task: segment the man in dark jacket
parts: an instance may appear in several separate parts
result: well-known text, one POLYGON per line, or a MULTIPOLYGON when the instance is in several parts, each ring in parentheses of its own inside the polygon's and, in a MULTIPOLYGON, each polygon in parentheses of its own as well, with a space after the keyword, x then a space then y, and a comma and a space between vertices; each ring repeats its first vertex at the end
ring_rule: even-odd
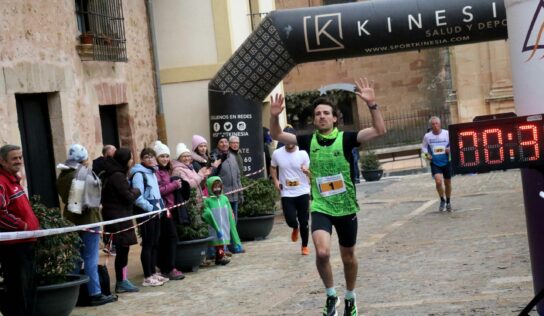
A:
MULTIPOLYGON (((4 302, 6 303, 2 311, 5 316, 20 315, 34 315, 35 304, 36 300, 35 261, 34 247, 36 238, 6 241, 0 243, 0 263, 3 270, 4 284, 6 291, 4 302)), ((23 157, 21 147, 13 145, 6 145, 0 148, 0 231, 16 231, 39 230, 39 223, 32 209, 24 189, 20 184, 18 173, 23 166, 23 157)))
POLYGON ((112 158, 117 150, 115 146, 111 145, 105 145, 102 150, 102 156, 99 157, 93 160, 92 165, 92 169, 95 174, 101 176, 101 175, 105 170, 105 162, 108 158, 112 158))
MULTIPOLYGON (((115 146, 107 144, 103 147, 102 152, 102 156, 97 158, 92 161, 92 170, 99 178, 103 179, 104 177, 106 165, 108 160, 111 160, 114 156, 117 150, 115 146)), ((116 250, 115 245, 110 243, 110 235, 103 235, 103 241, 104 245, 103 251, 108 254, 114 256, 116 255, 116 250)))

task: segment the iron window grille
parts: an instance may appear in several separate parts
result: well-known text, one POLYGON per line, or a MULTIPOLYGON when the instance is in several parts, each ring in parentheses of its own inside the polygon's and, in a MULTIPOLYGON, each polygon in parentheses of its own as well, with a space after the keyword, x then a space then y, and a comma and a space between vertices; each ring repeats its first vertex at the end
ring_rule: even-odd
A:
POLYGON ((122 0, 75 0, 76 15, 78 27, 82 34, 82 46, 87 45, 86 48, 92 56, 91 60, 122 62, 127 62, 125 31, 124 28, 124 20, 122 6, 122 0), (83 40, 84 35, 92 44, 92 50, 89 43, 84 43, 83 40))

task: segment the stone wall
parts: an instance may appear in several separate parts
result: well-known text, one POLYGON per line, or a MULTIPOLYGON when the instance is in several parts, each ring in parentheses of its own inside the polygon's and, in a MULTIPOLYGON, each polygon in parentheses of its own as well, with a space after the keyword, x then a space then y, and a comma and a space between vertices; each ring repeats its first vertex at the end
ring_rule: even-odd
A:
POLYGON ((65 160, 67 147, 74 142, 86 145, 92 158, 100 155, 102 140, 99 105, 118 105, 119 132, 121 145, 129 147, 136 153, 157 138, 156 119, 156 92, 145 2, 141 0, 122 1, 128 62, 82 61, 76 50, 79 40, 74 0, 37 1, 27 0, 3 0, 0 9, 0 118, 0 143, 20 144, 21 140, 18 126, 15 95, 21 93, 47 93, 54 147, 55 161, 59 162, 65 160))

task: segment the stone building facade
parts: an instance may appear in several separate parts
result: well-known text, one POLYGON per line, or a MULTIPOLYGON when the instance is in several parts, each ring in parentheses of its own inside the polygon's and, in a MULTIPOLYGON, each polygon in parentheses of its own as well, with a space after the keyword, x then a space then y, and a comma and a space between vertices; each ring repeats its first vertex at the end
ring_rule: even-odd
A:
POLYGON ((56 204, 51 201, 56 193, 43 189, 54 184, 55 164, 65 160, 67 149, 73 142, 86 146, 92 159, 100 155, 103 144, 107 142, 131 148, 135 155, 145 146, 157 139, 156 115, 157 95, 153 72, 153 61, 145 0, 56 0, 52 1, 4 0, 0 8, 0 142, 22 145, 25 159, 25 171, 29 193, 46 195, 50 204, 56 204), (83 45, 82 31, 91 33, 93 38, 90 44, 83 45), (91 16, 91 12, 110 14, 110 19, 100 20, 91 16), (115 25, 110 22, 119 17, 121 22, 115 25))

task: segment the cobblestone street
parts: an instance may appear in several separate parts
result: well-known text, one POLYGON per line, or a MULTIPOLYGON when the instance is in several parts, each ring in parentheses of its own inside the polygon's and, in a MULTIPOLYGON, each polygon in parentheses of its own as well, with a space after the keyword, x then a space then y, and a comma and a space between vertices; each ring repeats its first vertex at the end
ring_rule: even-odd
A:
MULTIPOLYGON (((518 170, 475 175, 457 176, 453 178, 452 213, 439 213, 434 183, 429 174, 385 178, 375 183, 362 183, 357 186, 361 210, 359 214, 359 233, 356 253, 359 261, 359 273, 356 290, 360 315, 517 315, 533 295, 520 174, 518 170)), ((74 315, 319 315, 325 300, 324 289, 314 264, 314 249, 308 257, 300 256, 300 244, 290 242, 290 230, 285 223, 282 216, 278 216, 272 234, 265 240, 245 243, 247 253, 235 256, 228 266, 202 268, 196 273, 188 273, 184 281, 172 281, 159 288, 142 288, 139 293, 119 295, 119 302, 99 307, 75 309, 74 315)), ((340 297, 345 292, 344 283, 336 236, 334 236, 331 256, 336 286, 340 297)), ((130 279, 139 285, 143 281, 139 259, 139 247, 132 247, 129 271, 130 279)), ((113 261, 109 259, 110 276, 114 282, 113 261)))

